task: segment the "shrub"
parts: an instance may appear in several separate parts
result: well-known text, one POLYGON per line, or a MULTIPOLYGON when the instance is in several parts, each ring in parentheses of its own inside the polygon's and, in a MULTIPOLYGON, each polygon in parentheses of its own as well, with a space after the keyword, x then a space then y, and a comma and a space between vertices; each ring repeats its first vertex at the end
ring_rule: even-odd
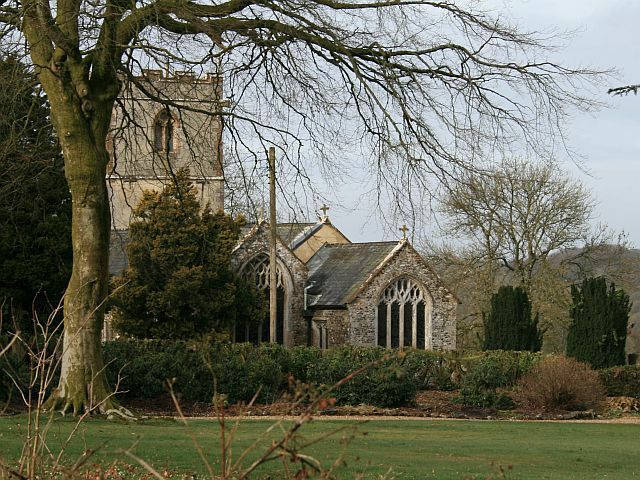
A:
POLYGON ((459 399, 465 406, 508 408, 512 405, 512 401, 504 394, 499 394, 496 389, 505 386, 508 382, 508 377, 500 367, 495 358, 489 357, 485 357, 476 363, 472 369, 467 374, 464 379, 460 393, 459 399))
MULTIPOLYGON (((333 392, 338 404, 354 405, 367 404, 382 407, 395 407, 413 403, 417 389, 415 382, 403 366, 404 353, 399 356, 391 355, 389 359, 366 370, 333 392)), ((391 352, 381 347, 365 347, 343 346, 324 351, 315 368, 308 370, 308 381, 317 385, 331 386, 355 371, 381 359, 391 352)))
POLYGON ((459 362, 451 356, 444 356, 444 354, 421 350, 409 350, 403 360, 403 366, 408 375, 415 384, 417 390, 442 390, 446 391, 455 389, 457 386, 452 377, 455 371, 459 370, 459 362))
POLYGON ((297 380, 305 383, 309 382, 310 372, 312 372, 316 369, 323 358, 321 349, 314 347, 297 346, 288 350, 290 356, 289 361, 289 368, 283 370, 292 376, 297 380))
POLYGON ((598 373, 608 396, 626 396, 640 398, 640 366, 631 365, 622 366, 599 370, 598 373))
POLYGON ((324 351, 313 347, 296 347, 288 349, 278 345, 262 345, 257 347, 247 343, 236 344, 220 341, 202 341, 120 340, 104 344, 104 355, 107 366, 107 375, 111 385, 115 385, 121 371, 123 376, 119 387, 128 398, 153 398, 166 391, 166 380, 173 380, 173 389, 184 400, 210 402, 215 392, 226 395, 230 403, 250 401, 258 391, 258 403, 273 402, 287 390, 289 375, 301 382, 322 388, 333 385, 353 372, 389 355, 389 358, 367 369, 332 393, 339 404, 368 404, 383 407, 396 407, 413 403, 418 388, 452 388, 451 375, 451 361, 440 354, 421 351, 409 351, 396 354, 380 347, 365 347, 343 346, 324 351))
POLYGON ((230 402, 248 402, 258 393, 257 401, 263 403, 275 401, 283 388, 285 378, 278 359, 283 363, 287 357, 284 348, 271 346, 255 347, 249 344, 233 344, 221 342, 193 341, 189 342, 183 341, 126 340, 106 343, 104 347, 104 354, 107 364, 107 375, 111 385, 115 385, 121 370, 123 375, 119 388, 129 398, 153 398, 167 391, 166 380, 173 380, 173 389, 183 400, 210 402, 215 392, 226 394, 230 402))
POLYGON ((569 357, 559 356, 548 356, 519 381, 519 387, 525 400, 533 406, 546 409, 585 410, 591 409, 598 410, 603 406, 605 398, 605 391, 597 373, 586 364, 569 357))
POLYGON ((511 387, 540 360, 541 355, 529 352, 494 351, 485 353, 479 357, 472 357, 465 362, 469 365, 467 374, 463 378, 459 401, 468 406, 485 407, 508 408, 513 406, 512 400, 507 396, 497 392, 497 389, 511 387))
POLYGON ((251 401, 257 393, 256 403, 267 403, 274 402, 283 391, 286 378, 277 360, 278 354, 283 352, 271 346, 256 347, 247 343, 240 344, 227 344, 219 351, 221 355, 216 362, 212 364, 212 372, 217 381, 217 389, 218 393, 226 394, 230 403, 251 401))

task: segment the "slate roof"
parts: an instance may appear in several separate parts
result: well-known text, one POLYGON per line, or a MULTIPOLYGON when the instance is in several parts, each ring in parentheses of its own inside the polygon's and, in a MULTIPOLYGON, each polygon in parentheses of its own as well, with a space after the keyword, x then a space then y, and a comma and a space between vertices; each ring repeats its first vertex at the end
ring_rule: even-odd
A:
POLYGON ((309 285, 313 286, 307 291, 310 296, 309 307, 343 307, 349 297, 357 291, 372 273, 393 250, 399 243, 392 240, 392 242, 380 242, 345 244, 324 244, 309 261, 306 265, 309 269, 309 285))
MULTIPOLYGON (((292 250, 296 248, 321 227, 323 223, 277 223, 276 233, 285 245, 287 245, 292 250)), ((246 224, 241 230, 241 236, 248 235, 257 224, 246 224)))
POLYGON ((283 242, 288 245, 291 250, 294 249, 306 240, 311 235, 323 225, 320 223, 277 223, 276 232, 283 242))

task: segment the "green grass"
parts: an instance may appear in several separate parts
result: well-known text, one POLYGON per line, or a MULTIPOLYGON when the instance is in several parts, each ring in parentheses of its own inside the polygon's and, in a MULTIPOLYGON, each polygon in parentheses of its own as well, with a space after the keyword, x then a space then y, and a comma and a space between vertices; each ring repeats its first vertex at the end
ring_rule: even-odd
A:
MULTIPOLYGON (((555 423, 477 421, 405 421, 381 420, 360 425, 348 447, 345 466, 339 471, 338 478, 354 478, 357 472, 363 472, 372 478, 391 469, 396 479, 460 479, 475 476, 482 478, 496 474, 498 466, 514 468, 508 473, 508 478, 527 479, 621 479, 640 478, 640 426, 619 424, 555 423)), ((71 462, 78 458, 84 448, 100 448, 96 456, 97 461, 104 463, 123 458, 121 451, 135 444, 135 453, 159 468, 168 467, 175 471, 204 473, 205 469, 193 445, 188 429, 177 422, 169 420, 154 420, 136 424, 125 424, 92 419, 83 423, 68 450, 66 459, 71 462)), ((12 463, 18 458, 24 437, 26 416, 0 418, 0 457, 12 463)), ((215 465, 219 451, 217 422, 199 419, 189 421, 190 428, 215 465)), ((244 420, 240 427, 233 447, 236 455, 274 422, 259 420, 244 420)), ((311 453, 326 461, 336 458, 344 448, 339 435, 311 448, 311 453)), ((53 423, 49 436, 49 446, 55 451, 74 425, 73 419, 59 419, 53 423)), ((324 420, 314 422, 304 427, 303 436, 310 438, 352 422, 324 420)), ((261 471, 256 479, 274 470, 274 466, 261 471)))

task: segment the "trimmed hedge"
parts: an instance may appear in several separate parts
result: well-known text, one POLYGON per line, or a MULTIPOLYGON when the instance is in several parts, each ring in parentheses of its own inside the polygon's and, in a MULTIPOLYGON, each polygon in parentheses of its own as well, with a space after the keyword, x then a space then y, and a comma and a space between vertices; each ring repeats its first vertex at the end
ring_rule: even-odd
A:
MULTIPOLYGON (((511 387, 543 357, 541 353, 501 351, 484 352, 461 358, 455 354, 413 350, 398 352, 376 347, 345 346, 324 350, 312 347, 297 347, 286 349, 279 345, 234 344, 221 341, 119 340, 106 343, 103 348, 109 382, 114 387, 120 378, 118 389, 125 398, 154 398, 167 392, 167 381, 171 382, 175 392, 186 401, 211 402, 215 393, 224 394, 230 403, 249 402, 257 392, 257 403, 272 403, 285 394, 289 394, 296 381, 320 388, 331 386, 354 371, 372 363, 376 364, 330 394, 341 404, 369 404, 384 407, 404 406, 413 403, 417 391, 426 389, 447 390, 461 388, 460 401, 466 405, 508 407, 509 401, 498 394, 497 389, 511 387)), ((627 366, 600 370, 599 374, 610 396, 631 396, 640 398, 640 366, 627 366)), ((24 353, 11 352, 0 360, 0 400, 5 400, 12 383, 5 370, 11 370, 20 383, 28 384, 29 376, 28 360, 24 353)))
POLYGON ((105 344, 104 351, 107 373, 111 386, 119 382, 119 389, 128 398, 154 398, 167 390, 167 380, 171 381, 174 390, 185 400, 211 402, 215 392, 226 395, 228 402, 249 402, 257 392, 257 403, 271 403, 288 391, 290 378, 325 390, 354 371, 376 362, 377 363, 331 393, 339 404, 367 404, 385 407, 395 407, 413 403, 417 390, 427 388, 452 388, 448 364, 443 356, 430 352, 411 351, 398 354, 379 347, 358 347, 346 346, 323 351, 313 347, 298 347, 286 349, 278 345, 254 345, 210 342, 165 341, 147 340, 143 341, 121 340, 105 344))
POLYGON ((626 396, 640 398, 640 366, 636 365, 628 365, 626 366, 621 366, 604 369, 598 371, 601 380, 606 390, 607 396, 626 396))

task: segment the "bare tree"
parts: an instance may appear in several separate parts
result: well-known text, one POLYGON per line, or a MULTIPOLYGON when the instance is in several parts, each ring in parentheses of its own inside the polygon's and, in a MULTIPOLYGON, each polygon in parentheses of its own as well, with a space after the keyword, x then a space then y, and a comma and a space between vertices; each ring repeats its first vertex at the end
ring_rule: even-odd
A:
MULTIPOLYGON (((591 227, 595 201, 582 183, 571 178, 556 166, 547 162, 536 163, 518 159, 510 159, 480 175, 464 174, 443 200, 443 212, 447 219, 446 231, 465 242, 465 249, 429 248, 439 258, 446 258, 445 278, 463 290, 462 336, 474 331, 492 293, 502 284, 514 284, 524 286, 541 318, 541 324, 545 330, 545 350, 563 351, 566 332, 569 324, 568 309, 570 303, 569 284, 594 274, 607 275, 619 281, 628 277, 629 261, 625 259, 626 239, 623 234, 616 237, 604 226, 591 227)), ((475 340, 472 334, 466 342, 475 340)))
POLYGON ((551 163, 539 163, 517 159, 503 160, 501 165, 484 174, 465 174, 444 199, 444 213, 448 217, 450 230, 471 240, 477 247, 478 252, 491 266, 497 262, 516 276, 518 283, 528 289, 535 273, 544 263, 552 252, 581 244, 588 236, 590 228, 589 223, 593 216, 594 202, 590 193, 580 182, 572 179, 551 163))
MULTIPOLYGON (((227 138, 235 145, 263 153, 270 144, 286 145, 286 152, 299 152, 302 144, 313 146, 317 161, 340 159, 345 136, 358 140, 382 186, 389 185, 402 198, 411 198, 410 185, 422 187, 431 178, 446 180, 456 176, 460 170, 471 169, 484 148, 521 140, 534 147, 541 145, 540 137, 558 134, 571 108, 590 108, 593 104, 583 95, 595 72, 567 68, 552 62, 545 37, 523 32, 484 13, 451 1, 401 0, 344 1, 325 0, 153 0, 126 2, 119 0, 7 0, 0 4, 0 27, 8 40, 24 41, 51 106, 52 119, 64 153, 65 169, 73 200, 73 236, 74 266, 64 305, 65 339, 60 383, 48 406, 78 412, 96 407, 103 411, 112 408, 99 343, 107 285, 108 248, 110 215, 105 181, 108 153, 105 145, 113 107, 124 79, 134 83, 144 67, 179 66, 199 73, 214 70, 225 78, 231 109, 206 113, 224 115, 227 138), (395 177, 402 185, 388 183, 395 177)), ((302 171, 300 156, 290 155, 287 161, 302 171)), ((172 105, 160 92, 146 91, 148 95, 172 105)))
POLYGON ((640 84, 634 84, 632 85, 627 85, 618 87, 610 88, 607 92, 608 94, 616 96, 624 96, 631 93, 637 96, 637 93, 640 88, 640 84))

